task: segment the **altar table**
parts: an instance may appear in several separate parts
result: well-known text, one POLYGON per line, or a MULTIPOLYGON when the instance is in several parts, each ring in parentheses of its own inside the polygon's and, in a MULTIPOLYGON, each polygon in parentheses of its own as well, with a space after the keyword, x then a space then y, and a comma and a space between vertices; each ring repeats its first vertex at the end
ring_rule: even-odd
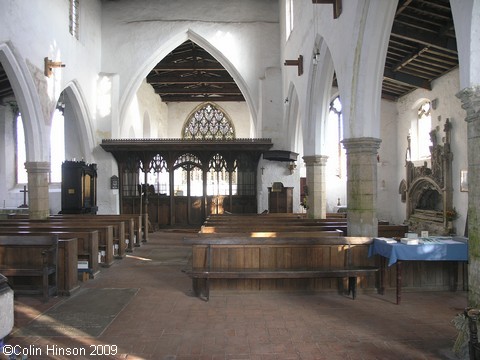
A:
MULTIPOLYGON (((386 261, 388 258, 388 266, 396 264, 397 269, 396 288, 396 301, 399 305, 401 298, 402 277, 401 270, 401 265, 402 261, 437 261, 468 262, 468 247, 467 238, 463 237, 439 237, 419 238, 419 245, 407 245, 390 238, 375 238, 369 248, 369 256, 378 255, 382 256, 380 276, 380 293, 384 294, 384 286, 386 266, 385 268, 386 261)), ((451 288, 456 291, 456 285, 451 288)), ((455 267, 454 276, 458 269, 455 267)))

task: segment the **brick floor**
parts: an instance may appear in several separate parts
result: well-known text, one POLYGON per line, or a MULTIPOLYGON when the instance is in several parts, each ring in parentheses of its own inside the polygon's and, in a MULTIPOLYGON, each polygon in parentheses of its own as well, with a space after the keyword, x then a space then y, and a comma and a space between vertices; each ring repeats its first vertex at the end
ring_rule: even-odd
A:
MULTIPOLYGON (((201 359, 257 360, 362 359, 455 359, 452 348, 457 332, 451 320, 467 306, 466 292, 404 292, 401 305, 395 305, 394 290, 383 296, 375 294, 359 294, 356 300, 335 293, 229 292, 212 292, 209 303, 192 296, 190 279, 180 270, 187 265, 190 250, 180 242, 185 233, 170 231, 152 233, 149 242, 136 249, 123 260, 117 260, 110 268, 106 268, 94 279, 81 284, 81 288, 135 288, 139 291, 123 310, 114 318, 101 335, 95 338, 86 336, 26 337, 9 336, 6 340, 7 345, 18 345, 28 353, 28 359, 162 359, 166 360, 201 359), (78 356, 46 355, 46 346, 62 349, 94 349, 91 345, 99 345, 98 349, 116 351, 116 355, 78 356)), ((47 304, 34 297, 17 297, 15 305, 15 329, 21 328, 54 305, 68 300, 68 298, 53 298, 47 304)), ((0 358, 7 358, 3 353, 0 358)))

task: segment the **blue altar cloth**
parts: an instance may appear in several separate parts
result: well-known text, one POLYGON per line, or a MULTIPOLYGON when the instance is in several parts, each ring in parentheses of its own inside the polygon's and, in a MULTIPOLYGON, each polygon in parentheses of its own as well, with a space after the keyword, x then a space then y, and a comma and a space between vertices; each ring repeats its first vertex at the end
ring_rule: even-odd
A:
POLYGON ((463 237, 430 237, 428 238, 420 238, 418 245, 409 245, 400 243, 388 238, 375 238, 369 248, 369 257, 377 254, 389 259, 388 266, 390 266, 401 260, 418 261, 468 261, 468 248, 467 239, 463 237))

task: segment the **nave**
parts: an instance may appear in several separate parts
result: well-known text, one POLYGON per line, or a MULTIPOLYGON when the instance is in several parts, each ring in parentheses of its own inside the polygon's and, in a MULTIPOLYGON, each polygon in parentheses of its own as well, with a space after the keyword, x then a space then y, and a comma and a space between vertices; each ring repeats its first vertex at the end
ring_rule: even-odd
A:
POLYGON ((402 305, 396 305, 394 291, 389 291, 383 296, 372 292, 363 294, 355 300, 334 292, 320 292, 314 293, 265 291, 257 292, 213 291, 208 302, 200 300, 192 293, 191 280, 181 271, 190 264, 191 248, 183 245, 182 239, 198 229, 189 231, 167 230, 151 233, 147 242, 123 259, 117 260, 108 268, 103 268, 95 278, 82 283, 79 290, 69 297, 55 297, 44 303, 40 297, 17 296, 15 302, 15 328, 5 342, 10 345, 20 345, 22 349, 41 351, 41 356, 29 355, 28 359, 80 359, 84 358, 121 359, 380 359, 455 359, 452 349, 457 333, 452 321, 467 305, 467 293, 463 291, 451 292, 404 292, 402 305), (116 356, 76 356, 46 355, 47 346, 58 352, 62 350, 92 350, 92 345, 102 352, 118 350, 116 356), (117 298, 98 296, 116 290, 117 298), (62 313, 61 309, 75 309, 71 314, 62 313), (86 300, 84 307, 77 301, 81 297, 86 300), (94 313, 86 314, 84 309, 94 309, 94 313))

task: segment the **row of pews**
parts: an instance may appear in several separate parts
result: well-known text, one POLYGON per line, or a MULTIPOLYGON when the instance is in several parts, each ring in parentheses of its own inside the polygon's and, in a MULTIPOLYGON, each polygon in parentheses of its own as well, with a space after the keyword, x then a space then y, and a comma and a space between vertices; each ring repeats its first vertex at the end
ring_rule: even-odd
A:
POLYGON ((86 280, 95 277, 103 267, 110 267, 116 259, 122 259, 142 243, 148 241, 148 220, 146 215, 131 214, 109 215, 73 214, 53 215, 44 220, 33 220, 24 215, 9 215, 7 219, 0 220, 0 273, 8 277, 9 282, 16 294, 42 294, 46 301, 52 294, 69 295, 79 287, 79 280, 86 280), (52 253, 46 257, 48 251, 52 253))
MULTIPOLYGON (((347 220, 343 214, 330 214, 324 219, 309 219, 301 214, 270 214, 235 214, 211 215, 204 223, 199 233, 184 239, 185 243, 192 246, 192 267, 185 271, 192 279, 192 286, 196 295, 208 301, 210 289, 259 290, 263 289, 274 290, 327 290, 350 294, 355 299, 358 284, 363 288, 378 288, 378 277, 369 276, 379 272, 374 259, 368 258, 368 247, 373 238, 347 236, 347 220)), ((408 230, 407 226, 383 223, 379 225, 379 236, 392 237, 403 237, 408 230)))

